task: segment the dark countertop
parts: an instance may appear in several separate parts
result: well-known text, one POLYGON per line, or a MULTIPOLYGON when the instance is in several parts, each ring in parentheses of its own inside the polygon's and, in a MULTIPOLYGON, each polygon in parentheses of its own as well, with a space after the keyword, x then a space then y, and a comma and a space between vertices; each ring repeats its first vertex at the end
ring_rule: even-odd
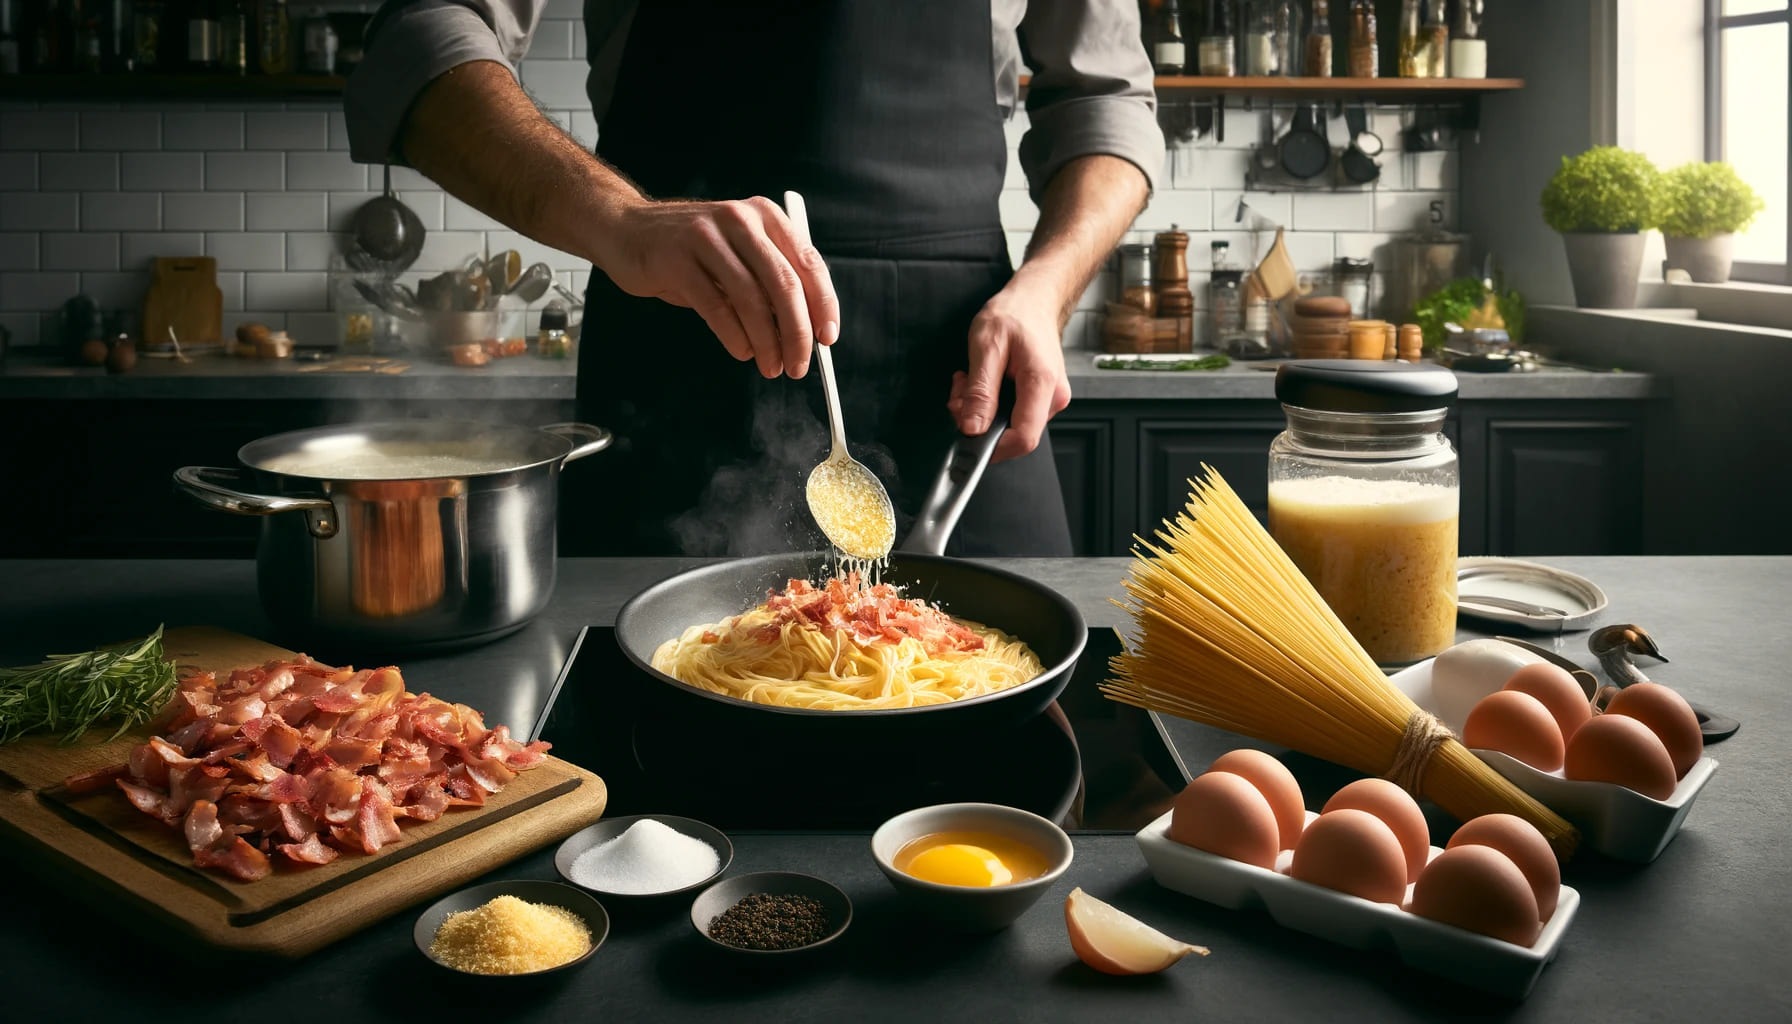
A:
MULTIPOLYGON (((1206 371, 1121 370, 1096 368, 1095 360, 1110 358, 1085 350, 1066 350, 1066 362, 1074 400, 1274 399, 1274 367, 1279 361, 1235 362, 1223 369, 1206 371)), ((1458 373, 1459 396, 1461 400, 1644 399, 1667 394, 1667 381, 1649 374, 1632 372, 1614 373, 1543 366, 1531 373, 1458 373)))
POLYGON ((399 374, 365 369, 345 372, 347 365, 369 366, 367 357, 345 356, 322 362, 233 358, 213 353, 194 357, 188 365, 169 359, 142 357, 129 373, 110 376, 103 367, 73 367, 28 350, 14 350, 0 374, 0 399, 444 399, 573 399, 575 391, 576 362, 523 356, 498 359, 481 368, 462 368, 421 357, 384 359, 383 366, 404 366, 399 374))
MULTIPOLYGON (((1075 864, 1056 887, 1010 930, 980 939, 940 936, 891 914, 892 892, 869 858, 866 835, 736 833, 734 872, 778 866, 822 874, 855 898, 855 922, 835 959, 808 975, 755 975, 710 959, 683 915, 620 922, 593 961, 549 988, 453 985, 419 959, 410 942, 415 912, 403 912, 301 962, 194 974, 153 946, 121 939, 58 893, 36 893, 18 871, 0 927, 0 953, 15 980, 8 1013, 102 1020, 264 1016, 271 1007, 296 1006, 324 1021, 460 1018, 483 1003, 505 1006, 505 1020, 829 1019, 1052 1020, 1424 1020, 1473 1014, 1515 1020, 1792 1020, 1792 995, 1782 968, 1792 937, 1792 848, 1786 841, 1792 803, 1784 762, 1791 734, 1792 558, 1550 558, 1597 581, 1611 596, 1610 620, 1647 624, 1673 660, 1648 674, 1742 721, 1741 733, 1711 750, 1722 766, 1678 837, 1655 863, 1637 868, 1582 856, 1565 873, 1585 899, 1560 953, 1523 1004, 1495 999, 1400 967, 1388 953, 1350 951, 1277 926, 1261 913, 1225 911, 1156 887, 1128 835, 1077 835, 1075 864), (1074 961, 1058 908, 1073 884, 1182 939, 1211 946, 1213 954, 1141 980, 1100 977, 1074 961)), ((16 663, 169 624, 212 624, 265 636, 251 563, 232 561, 0 561, 0 664, 16 663)), ((530 722, 580 626, 610 622, 624 599, 682 564, 669 559, 563 560, 556 600, 542 618, 511 638, 462 655, 404 662, 411 684, 483 708, 491 721, 530 722)), ((1004 560, 1077 601, 1092 625, 1120 626, 1123 614, 1111 605, 1125 560, 1004 560)), ((1210 729, 1176 722, 1176 747, 1196 769, 1236 742, 1210 729)), ((492 877, 556 878, 547 849, 504 867, 492 877)), ((1589 666, 1584 632, 1557 641, 1562 652, 1589 666)))

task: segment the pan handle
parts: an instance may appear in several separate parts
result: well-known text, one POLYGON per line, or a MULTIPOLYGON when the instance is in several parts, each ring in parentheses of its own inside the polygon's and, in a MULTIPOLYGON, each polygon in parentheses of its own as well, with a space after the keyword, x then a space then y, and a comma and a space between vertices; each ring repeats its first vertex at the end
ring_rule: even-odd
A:
POLYGON ((235 481, 243 479, 241 471, 232 469, 190 466, 177 469, 172 477, 176 488, 211 508, 236 514, 267 515, 290 511, 306 512, 307 528, 314 538, 327 539, 335 535, 338 529, 333 502, 327 499, 261 495, 239 491, 206 478, 213 475, 235 481))
POLYGON ((1012 385, 1004 385, 998 401, 998 407, 988 429, 982 435, 958 437, 920 508, 914 523, 898 550, 907 552, 941 555, 970 498, 988 465, 999 440, 1009 424, 1014 401, 1012 385))
POLYGON ((601 451, 609 447, 613 440, 613 435, 603 428, 578 422, 565 422, 545 425, 539 429, 568 440, 574 447, 561 459, 561 467, 576 460, 601 451))

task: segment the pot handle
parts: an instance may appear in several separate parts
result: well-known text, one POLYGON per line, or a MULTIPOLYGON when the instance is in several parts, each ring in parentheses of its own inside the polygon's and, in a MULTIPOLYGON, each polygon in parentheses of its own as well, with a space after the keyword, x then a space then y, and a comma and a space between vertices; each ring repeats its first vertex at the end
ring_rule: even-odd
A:
POLYGON ((573 448, 561 460, 561 467, 576 460, 601 451, 610 446, 614 436, 604 428, 577 422, 564 422, 545 425, 540 430, 562 437, 573 444, 573 448))
POLYGON ((241 492, 209 480, 207 476, 218 476, 234 481, 241 479, 243 474, 238 470, 208 467, 189 466, 176 470, 173 476, 176 489, 182 491, 201 503, 217 510, 246 515, 267 515, 289 511, 302 511, 306 513, 307 527, 312 536, 319 539, 327 539, 337 534, 338 526, 333 503, 327 499, 260 495, 241 492))

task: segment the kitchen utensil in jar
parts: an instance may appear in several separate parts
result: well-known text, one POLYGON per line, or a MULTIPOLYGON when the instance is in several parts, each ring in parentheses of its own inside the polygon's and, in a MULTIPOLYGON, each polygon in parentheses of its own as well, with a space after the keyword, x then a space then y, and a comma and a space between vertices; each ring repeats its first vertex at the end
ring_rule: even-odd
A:
POLYGON ((390 164, 384 166, 383 192, 356 209, 351 226, 353 245, 346 257, 353 269, 391 274, 400 273, 414 263, 423 245, 425 229, 415 212, 392 194, 390 180, 390 164))
POLYGON ((525 304, 532 304, 543 296, 553 282, 553 273, 546 263, 538 262, 531 265, 517 277, 514 284, 507 292, 525 304))
MULTIPOLYGON (((806 499, 812 514, 832 545, 849 558, 868 562, 880 560, 888 556, 895 537, 895 516, 888 494, 873 472, 849 455, 830 347, 816 341, 815 350, 824 389, 832 444, 830 455, 810 473, 806 485, 806 499)), ((810 234, 803 197, 793 191, 785 192, 785 209, 800 245, 810 245, 810 234)))
POLYGON ((496 254, 485 260, 483 265, 484 275, 491 283, 493 294, 504 295, 515 289, 522 273, 521 256, 515 249, 509 249, 496 254))

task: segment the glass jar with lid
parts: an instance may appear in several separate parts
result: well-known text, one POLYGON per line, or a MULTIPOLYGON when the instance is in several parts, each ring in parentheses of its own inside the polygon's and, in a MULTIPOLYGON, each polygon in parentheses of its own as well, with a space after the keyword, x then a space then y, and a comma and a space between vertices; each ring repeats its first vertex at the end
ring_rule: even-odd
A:
POLYGON ((1287 416, 1287 429, 1272 442, 1269 461, 1268 514, 1270 532, 1373 659, 1384 668, 1410 664, 1443 651, 1454 642, 1459 508, 1458 457, 1442 429, 1457 390, 1455 376, 1442 368, 1409 363, 1315 360, 1283 364, 1276 376, 1276 394, 1287 416))

